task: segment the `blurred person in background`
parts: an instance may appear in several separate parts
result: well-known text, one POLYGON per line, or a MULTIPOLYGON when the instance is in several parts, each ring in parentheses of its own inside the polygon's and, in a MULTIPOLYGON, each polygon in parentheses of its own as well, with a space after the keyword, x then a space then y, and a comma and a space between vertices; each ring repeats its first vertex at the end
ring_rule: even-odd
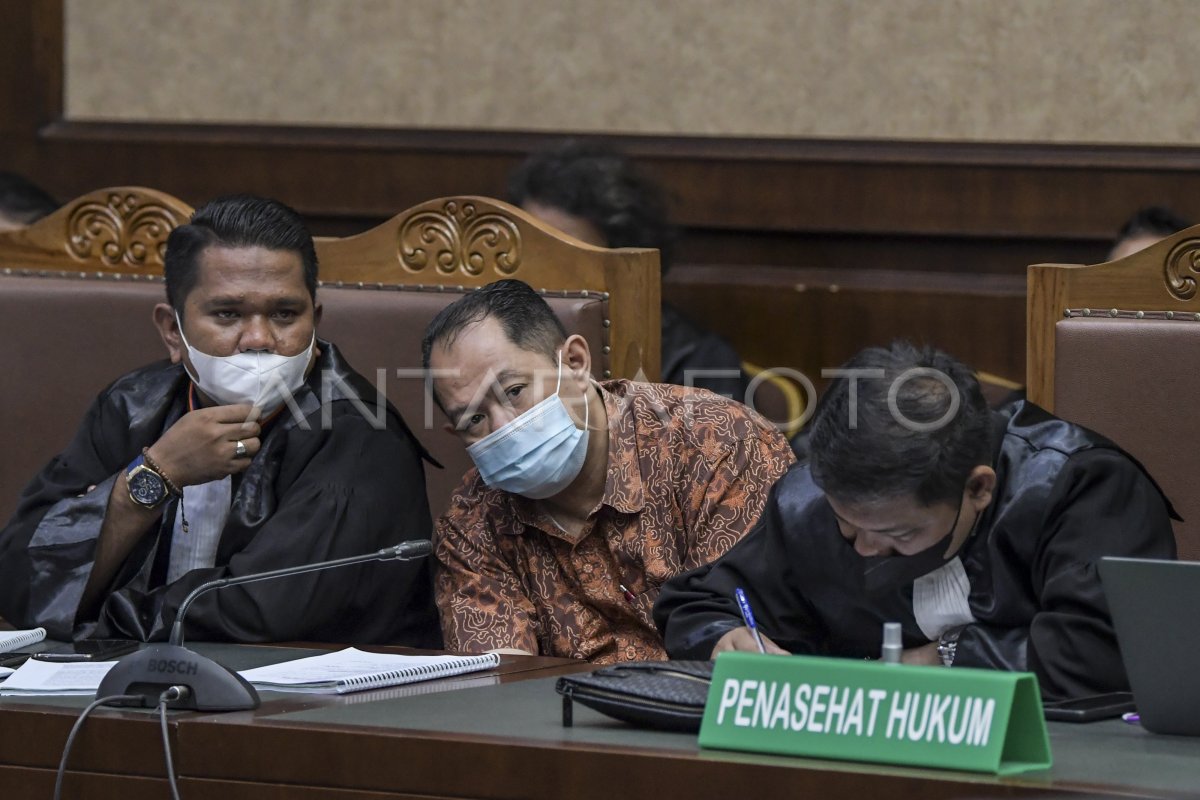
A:
POLYGON ((12 172, 0 171, 0 233, 18 229, 29 225, 57 210, 59 205, 50 195, 22 176, 12 172))
MULTIPOLYGON (((668 223, 664 193, 661 187, 641 172, 629 159, 597 143, 566 140, 529 156, 510 176, 508 192, 511 201, 542 221, 586 243, 607 248, 635 247, 659 249, 663 278, 671 267, 675 232, 668 223)), ((661 382, 670 384, 700 387, 744 403, 747 395, 748 377, 744 372, 740 355, 726 339, 684 317, 680 311, 664 301, 662 307, 661 382)))
POLYGON ((1113 261, 1123 258, 1148 247, 1163 239, 1189 227, 1194 224, 1169 209, 1158 205, 1140 208, 1123 224, 1109 253, 1108 260, 1113 261))

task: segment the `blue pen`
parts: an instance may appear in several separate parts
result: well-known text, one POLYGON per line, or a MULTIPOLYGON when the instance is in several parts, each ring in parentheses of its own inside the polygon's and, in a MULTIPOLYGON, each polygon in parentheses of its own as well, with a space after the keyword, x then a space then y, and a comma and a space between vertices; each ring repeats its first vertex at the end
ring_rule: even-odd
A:
POLYGON ((756 625, 754 616, 749 603, 743 590, 739 586, 735 591, 735 595, 743 620, 752 633, 757 644, 760 653, 766 653, 761 637, 756 625))

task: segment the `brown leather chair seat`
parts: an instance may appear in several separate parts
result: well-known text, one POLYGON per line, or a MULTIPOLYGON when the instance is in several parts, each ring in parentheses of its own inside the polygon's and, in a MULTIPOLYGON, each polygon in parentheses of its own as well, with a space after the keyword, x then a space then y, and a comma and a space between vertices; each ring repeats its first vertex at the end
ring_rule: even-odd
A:
POLYGON ((1200 496, 1194 486, 1200 460, 1192 404, 1200 395, 1200 373, 1190 361, 1190 354, 1200 353, 1200 321, 1182 315, 1176 320, 1096 317, 1080 317, 1059 321, 1055 327, 1057 362, 1054 378, 1056 415, 1104 434, 1137 458, 1157 481, 1184 521, 1174 523, 1180 559, 1200 560, 1200 496))
POLYGON ((87 408, 102 390, 123 373, 166 356, 165 349, 152 324, 151 309, 165 297, 162 282, 119 280, 83 280, 72 277, 31 277, 1 276, 0 281, 0 339, 6 343, 0 361, 0 447, 0 520, 7 521, 15 509, 20 491, 51 457, 62 450, 74 435, 87 408))

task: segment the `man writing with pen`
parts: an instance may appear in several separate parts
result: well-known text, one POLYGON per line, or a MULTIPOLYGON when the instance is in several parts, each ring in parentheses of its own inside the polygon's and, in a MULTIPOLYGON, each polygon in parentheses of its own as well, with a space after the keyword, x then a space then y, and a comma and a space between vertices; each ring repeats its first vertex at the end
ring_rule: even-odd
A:
POLYGON ((435 398, 475 463, 435 527, 436 591, 447 649, 465 651, 503 650, 587 659, 597 663, 664 658, 665 652, 650 613, 662 583, 674 575, 712 561, 739 540, 757 520, 770 488, 794 459, 785 438, 745 406, 704 390, 620 380, 597 382, 591 377, 591 356, 585 338, 568 334, 545 301, 524 282, 507 280, 485 286, 449 306, 430 323, 424 342, 424 365, 431 369, 435 398))
POLYGON ((899 343, 863 351, 845 366, 818 405, 810 429, 811 462, 796 466, 776 485, 756 529, 718 561, 669 581, 654 611, 671 657, 705 659, 725 650, 758 650, 758 635, 766 652, 878 658, 884 623, 901 622, 904 663, 1034 671, 1047 700, 1126 690, 1127 681, 1096 569, 1102 555, 1173 559, 1175 552, 1168 501, 1138 463, 1102 436, 1054 417, 1030 403, 1017 404, 1008 416, 987 409, 972 371, 942 352, 899 343), (741 588, 757 619, 758 631, 744 621, 736 595, 741 588))

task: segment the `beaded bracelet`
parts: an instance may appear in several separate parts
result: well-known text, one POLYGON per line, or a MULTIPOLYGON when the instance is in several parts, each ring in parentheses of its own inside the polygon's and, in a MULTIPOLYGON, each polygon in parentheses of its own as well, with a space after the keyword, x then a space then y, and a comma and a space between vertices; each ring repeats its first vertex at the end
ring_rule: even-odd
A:
POLYGON ((163 480, 169 492, 180 498, 179 509, 181 517, 181 528, 183 533, 188 533, 189 529, 183 502, 183 491, 168 477, 163 469, 149 456, 148 447, 144 447, 142 451, 144 460, 163 480))

